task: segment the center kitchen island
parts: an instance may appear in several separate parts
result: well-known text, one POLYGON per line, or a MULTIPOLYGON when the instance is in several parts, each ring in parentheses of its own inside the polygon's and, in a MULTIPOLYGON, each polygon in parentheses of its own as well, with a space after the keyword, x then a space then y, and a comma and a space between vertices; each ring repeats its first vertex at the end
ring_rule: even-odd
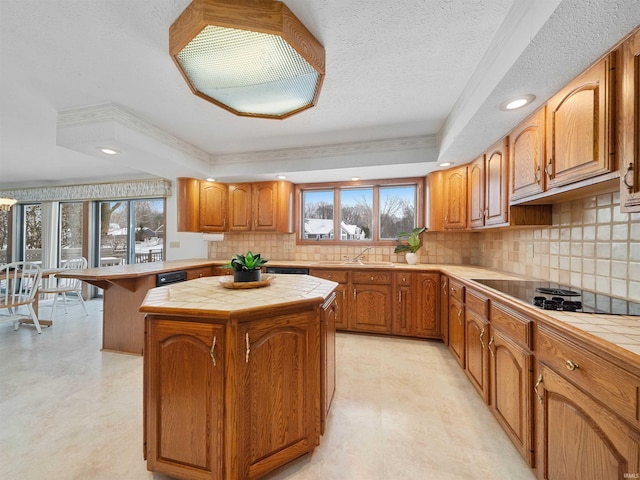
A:
POLYGON ((224 289, 219 277, 207 277, 150 290, 140 308, 145 315, 144 392, 144 451, 148 470, 184 479, 218 479, 233 480, 258 478, 315 448, 319 443, 335 387, 335 290, 337 283, 306 275, 274 275, 271 285, 253 289, 224 289))

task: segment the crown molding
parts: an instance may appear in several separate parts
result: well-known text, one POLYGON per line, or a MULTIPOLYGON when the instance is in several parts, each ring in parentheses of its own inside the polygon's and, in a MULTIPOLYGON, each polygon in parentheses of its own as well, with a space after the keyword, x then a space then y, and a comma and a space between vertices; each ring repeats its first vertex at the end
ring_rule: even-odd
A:
POLYGON ((221 165, 237 163, 247 164, 269 162, 279 162, 291 160, 301 160, 342 156, 387 152, 392 152, 437 148, 437 135, 418 136, 336 144, 318 146, 294 148, 216 155, 214 157, 215 165, 221 165))

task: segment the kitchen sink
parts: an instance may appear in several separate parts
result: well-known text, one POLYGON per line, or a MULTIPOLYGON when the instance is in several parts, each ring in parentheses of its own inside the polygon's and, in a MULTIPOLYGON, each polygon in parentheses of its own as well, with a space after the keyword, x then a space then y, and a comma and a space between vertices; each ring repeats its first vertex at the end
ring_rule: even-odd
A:
POLYGON ((382 261, 378 262, 374 261, 370 262, 355 262, 344 260, 327 260, 325 261, 319 261, 311 263, 311 265, 324 266, 340 266, 363 267, 393 267, 396 265, 391 262, 386 262, 382 261))

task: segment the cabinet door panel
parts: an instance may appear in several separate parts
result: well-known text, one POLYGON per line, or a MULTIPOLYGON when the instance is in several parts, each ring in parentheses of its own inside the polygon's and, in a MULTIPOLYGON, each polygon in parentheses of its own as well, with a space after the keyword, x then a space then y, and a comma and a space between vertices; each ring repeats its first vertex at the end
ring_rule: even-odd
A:
POLYGON ((501 141, 489 150, 486 155, 485 168, 486 173, 485 196, 486 202, 484 215, 485 217, 484 221, 485 225, 496 225, 508 223, 508 146, 505 139, 501 141))
POLYGON ((392 333, 399 335, 413 335, 413 321, 415 316, 416 306, 416 297, 414 288, 409 285, 398 285, 396 288, 396 295, 395 310, 392 333))
POLYGON ((277 189, 277 182, 262 182, 254 184, 252 193, 253 199, 253 229, 257 231, 277 231, 277 208, 278 204, 277 189))
POLYGON ((467 222, 467 167, 463 166, 455 169, 445 171, 445 177, 444 200, 445 204, 444 229, 467 229, 467 222))
POLYGON ((449 345, 449 277, 442 275, 440 283, 440 322, 442 330, 442 338, 445 345, 449 345))
POLYGON ((251 230, 252 209, 251 184, 239 184, 235 185, 229 185, 229 212, 230 220, 229 231, 246 231, 251 230))
POLYGON ((544 191, 546 177, 543 173, 546 155, 545 148, 545 115, 546 109, 543 107, 515 128, 510 135, 510 155, 511 169, 510 196, 511 200, 521 199, 544 191))
POLYGON ((621 171, 621 210, 628 212, 640 212, 640 120, 640 70, 640 28, 625 43, 622 48, 621 75, 622 82, 619 123, 621 143, 620 167, 621 171))
POLYGON ((468 179, 469 189, 469 222, 471 227, 480 227, 484 225, 485 221, 485 159, 484 155, 471 163, 469 167, 469 175, 468 179))
POLYGON ((200 208, 199 221, 201 231, 212 232, 222 232, 226 230, 228 203, 227 205, 228 193, 227 185, 209 182, 201 182, 200 189, 199 210, 200 208))
POLYGON ((222 437, 224 404, 224 360, 223 355, 215 352, 224 352, 224 325, 200 324, 157 320, 148 323, 148 354, 145 358, 148 382, 145 399, 147 424, 147 457, 149 469, 176 476, 205 474, 206 478, 222 478, 223 441, 222 437))
POLYGON ((426 338, 440 338, 441 334, 440 307, 440 275, 436 273, 428 274, 419 274, 417 277, 417 285, 419 301, 417 311, 415 315, 416 321, 414 332, 415 336, 426 338))
POLYGON ((538 468, 542 478, 546 480, 571 480, 575 479, 598 480, 616 480, 625 478, 625 474, 637 475, 640 470, 640 433, 622 422, 605 407, 597 403, 584 393, 545 365, 541 363, 539 391, 542 401, 539 411, 538 421, 540 454, 538 468))
POLYGON ((615 57, 612 55, 594 66, 570 83, 547 103, 547 145, 548 151, 547 166, 548 184, 550 188, 567 184, 609 172, 614 162, 611 157, 611 132, 612 98, 614 89, 610 79, 613 74, 610 69, 615 57))
POLYGON ((449 299, 449 348, 460 365, 463 369, 465 366, 465 354, 464 350, 465 346, 464 309, 464 307, 461 303, 450 296, 449 299))
POLYGON ((465 312, 465 320, 466 324, 465 341, 466 374, 484 401, 488 403, 489 393, 489 372, 488 353, 486 347, 489 337, 489 326, 488 322, 472 311, 467 308, 465 312))
POLYGON ((241 366, 240 419, 242 459, 247 463, 241 467, 247 478, 257 478, 271 469, 270 463, 275 457, 279 460, 292 459, 308 451, 318 444, 320 425, 320 406, 312 400, 320 397, 320 324, 312 315, 297 314, 284 317, 279 321, 271 321, 268 328, 255 321, 238 329, 238 361, 241 366))
POLYGON ((532 439, 532 402, 531 398, 532 380, 531 368, 532 364, 532 355, 527 351, 521 348, 498 330, 492 329, 489 347, 491 353, 490 358, 490 380, 491 384, 490 399, 491 408, 493 413, 529 465, 533 466, 532 439))
POLYGON ((352 312, 354 324, 353 326, 354 330, 361 331, 387 333, 391 332, 392 320, 391 286, 384 285, 353 284, 353 304, 352 312))

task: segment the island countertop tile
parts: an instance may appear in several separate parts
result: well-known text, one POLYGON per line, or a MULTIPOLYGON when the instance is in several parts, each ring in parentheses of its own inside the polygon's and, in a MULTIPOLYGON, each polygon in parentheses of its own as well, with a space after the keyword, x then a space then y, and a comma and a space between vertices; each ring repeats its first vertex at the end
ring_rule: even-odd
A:
POLYGON ((263 287, 246 289, 231 289, 223 287, 220 281, 221 277, 206 277, 156 288, 149 290, 139 311, 146 313, 174 313, 180 311, 207 314, 230 314, 285 305, 309 303, 321 304, 328 298, 338 285, 338 283, 306 275, 271 274, 274 278, 271 284, 263 287))

